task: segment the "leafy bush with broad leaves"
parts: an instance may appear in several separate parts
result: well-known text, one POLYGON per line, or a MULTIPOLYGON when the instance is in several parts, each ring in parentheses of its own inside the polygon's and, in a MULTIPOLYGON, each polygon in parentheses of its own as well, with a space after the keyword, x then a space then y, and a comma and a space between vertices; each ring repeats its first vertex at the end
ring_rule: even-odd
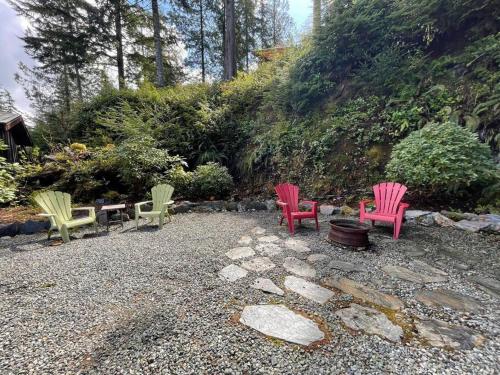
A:
MULTIPOLYGON (((0 204, 8 203, 14 200, 16 196, 17 187, 14 175, 21 170, 19 164, 14 164, 8 163, 4 157, 0 156, 0 204)), ((0 152, 4 151, 7 148, 4 143, 0 143, 0 152)))
POLYGON ((227 168, 216 163, 211 162, 204 165, 199 165, 195 170, 193 174, 192 191, 195 196, 201 198, 223 198, 229 195, 233 187, 233 181, 232 177, 229 173, 227 168))
POLYGON ((167 182, 174 187, 174 191, 176 196, 188 197, 191 193, 191 189, 193 180, 193 172, 185 171, 182 165, 179 165, 171 170, 168 175, 167 182))
POLYGON ((484 186, 499 178, 499 172, 492 160, 488 146, 479 142, 477 136, 467 129, 450 122, 441 124, 431 123, 423 128, 412 133, 395 146, 392 152, 391 159, 387 165, 386 172, 389 179, 404 183, 410 186, 431 194, 436 193, 455 193, 466 190, 472 186, 484 186))

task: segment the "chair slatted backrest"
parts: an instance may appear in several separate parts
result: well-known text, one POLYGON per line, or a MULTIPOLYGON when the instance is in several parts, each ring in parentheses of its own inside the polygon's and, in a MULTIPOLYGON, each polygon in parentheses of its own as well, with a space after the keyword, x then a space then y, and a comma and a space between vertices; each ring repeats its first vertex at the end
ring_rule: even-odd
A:
POLYGON ((71 198, 70 194, 65 193, 58 191, 46 191, 36 195, 34 199, 47 214, 54 214, 57 218, 60 223, 63 223, 72 219, 71 206, 71 198))
POLYGON ((375 196, 376 212, 383 214, 396 214, 400 203, 404 195, 407 190, 407 187, 401 184, 392 182, 384 182, 373 186, 373 191, 375 196))
POLYGON ((173 193, 174 189, 173 187, 167 184, 161 184, 153 187, 151 191, 152 193, 153 207, 153 211, 161 211, 163 207, 164 203, 170 201, 173 193))
POLYGON ((299 212, 298 206, 299 200, 299 187, 295 185, 288 183, 283 183, 275 187, 275 190, 278 196, 279 200, 283 202, 288 204, 292 212, 299 212))

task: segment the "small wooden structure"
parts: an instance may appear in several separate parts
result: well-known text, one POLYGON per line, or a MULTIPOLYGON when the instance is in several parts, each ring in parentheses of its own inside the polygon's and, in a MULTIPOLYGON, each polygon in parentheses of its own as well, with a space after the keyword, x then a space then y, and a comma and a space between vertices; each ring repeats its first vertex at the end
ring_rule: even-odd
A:
POLYGON ((7 149, 4 153, 7 160, 13 163, 19 161, 18 151, 18 147, 22 147, 33 146, 32 140, 27 128, 21 115, 13 112, 0 112, 0 139, 7 145, 7 149))

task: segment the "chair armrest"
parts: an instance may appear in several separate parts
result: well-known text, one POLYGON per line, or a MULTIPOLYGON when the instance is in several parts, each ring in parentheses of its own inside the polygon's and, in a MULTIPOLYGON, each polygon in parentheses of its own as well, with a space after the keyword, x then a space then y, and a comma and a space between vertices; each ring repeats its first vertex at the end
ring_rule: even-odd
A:
POLYGON ((405 203, 401 202, 399 206, 401 209, 405 209, 410 207, 411 206, 407 203, 405 203))
POLYGON ((171 200, 162 204, 165 206, 171 205, 175 203, 175 202, 171 200))
POLYGON ((317 211, 317 207, 318 203, 317 201, 305 200, 301 201, 300 200, 300 204, 305 205, 303 204, 308 204, 312 205, 311 210, 311 212, 313 212, 317 211))
POLYGON ((153 203, 153 201, 143 201, 145 202, 140 202, 135 204, 135 211, 140 213, 141 211, 140 207, 146 204, 153 203))
POLYGON ((71 208, 72 211, 79 211, 83 210, 92 211, 94 210, 95 212, 95 207, 78 207, 76 208, 71 208))
POLYGON ((276 204, 282 207, 287 207, 288 205, 288 204, 283 202, 279 200, 278 201, 277 199, 276 204))
POLYGON ((54 214, 40 213, 41 214, 37 214, 37 216, 46 217, 56 217, 56 215, 54 214))

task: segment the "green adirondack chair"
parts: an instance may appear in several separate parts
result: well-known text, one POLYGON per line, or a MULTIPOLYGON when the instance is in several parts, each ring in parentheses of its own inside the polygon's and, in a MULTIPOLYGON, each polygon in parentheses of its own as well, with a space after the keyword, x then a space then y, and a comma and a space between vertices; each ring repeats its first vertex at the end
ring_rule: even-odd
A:
POLYGON ((161 185, 154 186, 151 191, 152 195, 152 201, 148 201, 137 203, 135 205, 135 219, 136 229, 138 229, 139 218, 143 218, 150 219, 152 224, 155 218, 159 218, 159 229, 162 229, 164 222, 165 216, 171 221, 170 215, 168 210, 168 206, 174 203, 171 199, 174 189, 173 187, 167 184, 159 184, 161 185), (141 206, 151 203, 153 203, 152 211, 141 211, 141 206))
POLYGON ((95 209, 94 207, 87 207, 71 208, 71 198, 70 194, 65 193, 58 191, 47 191, 37 194, 34 198, 35 201, 45 212, 39 215, 50 219, 51 226, 48 232, 48 240, 55 229, 59 231, 64 242, 70 242, 69 229, 86 225, 93 224, 94 228, 97 234, 97 227, 95 209), (73 219, 72 215, 72 211, 81 211, 83 210, 88 211, 89 215, 85 217, 73 219))

